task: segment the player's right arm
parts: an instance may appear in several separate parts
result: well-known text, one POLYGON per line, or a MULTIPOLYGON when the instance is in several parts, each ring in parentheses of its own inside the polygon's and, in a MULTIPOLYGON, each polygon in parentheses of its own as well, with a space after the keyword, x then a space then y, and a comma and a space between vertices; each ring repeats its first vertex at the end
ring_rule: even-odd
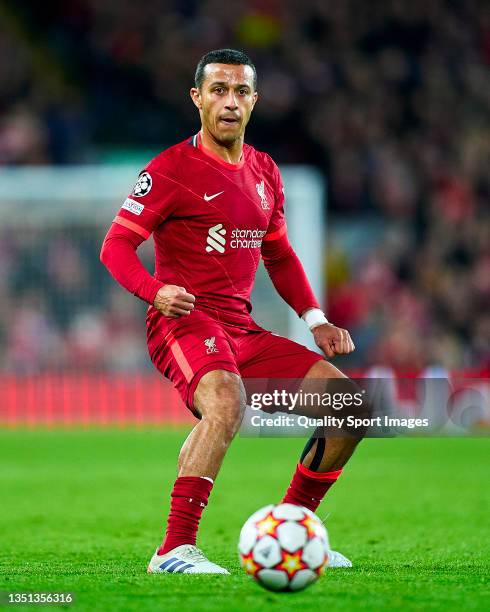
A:
POLYGON ((131 195, 127 198, 113 222, 103 241, 100 258, 111 274, 123 287, 141 299, 153 305, 165 316, 173 318, 189 314, 194 307, 195 298, 182 287, 165 283, 153 277, 144 267, 136 252, 140 244, 149 237, 152 231, 171 214, 176 204, 176 199, 179 183, 170 176, 154 171, 155 162, 150 162, 146 170, 140 176, 131 195))

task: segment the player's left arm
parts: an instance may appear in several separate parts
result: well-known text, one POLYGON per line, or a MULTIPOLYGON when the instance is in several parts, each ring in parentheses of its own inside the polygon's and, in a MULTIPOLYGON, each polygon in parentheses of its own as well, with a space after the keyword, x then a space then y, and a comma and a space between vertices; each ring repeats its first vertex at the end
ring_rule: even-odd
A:
POLYGON ((348 331, 337 327, 329 322, 320 308, 300 260, 289 242, 284 214, 284 197, 282 183, 277 170, 278 181, 276 205, 266 234, 263 239, 261 252, 265 266, 276 290, 287 303, 303 318, 313 334, 316 343, 328 357, 352 352, 355 347, 348 331))

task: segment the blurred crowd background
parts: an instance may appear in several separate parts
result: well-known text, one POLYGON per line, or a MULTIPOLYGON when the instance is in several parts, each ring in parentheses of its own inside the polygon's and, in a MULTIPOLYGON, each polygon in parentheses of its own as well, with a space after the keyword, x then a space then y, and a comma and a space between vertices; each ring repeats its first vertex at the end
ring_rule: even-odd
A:
MULTIPOLYGON (((216 0, 149 0, 142 5, 130 0, 62 0, 48 3, 1 3, 0 10, 0 165, 101 163, 146 154, 146 158, 198 131, 198 117, 188 97, 197 59, 211 48, 240 47, 256 62, 260 100, 248 129, 247 142, 271 154, 279 164, 306 163, 321 169, 327 183, 327 251, 324 258, 329 319, 350 330, 358 349, 345 363, 353 367, 382 363, 407 371, 434 364, 456 369, 490 366, 490 207, 490 13, 484 1, 358 0, 268 0, 220 2, 216 0)), ((144 342, 144 306, 115 285, 97 259, 105 228, 77 225, 67 228, 30 227, 14 232, 0 226, 0 370, 35 372, 53 369, 133 369, 151 367, 144 342)), ((151 251, 142 251, 146 264, 151 268, 151 251)))

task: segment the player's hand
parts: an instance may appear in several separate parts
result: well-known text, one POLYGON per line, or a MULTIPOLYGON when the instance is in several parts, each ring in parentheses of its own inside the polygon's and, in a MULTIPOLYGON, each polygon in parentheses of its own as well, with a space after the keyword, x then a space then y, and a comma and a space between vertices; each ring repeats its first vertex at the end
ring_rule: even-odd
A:
POLYGON ((327 357, 334 357, 335 355, 346 354, 350 353, 355 350, 355 346, 347 330, 337 327, 331 324, 325 323, 314 328, 312 331, 317 346, 324 352, 327 357))
POLYGON ((170 318, 175 318, 189 315, 194 308, 195 296, 187 292, 185 288, 174 285, 164 285, 157 293, 154 300, 154 307, 163 315, 170 318))

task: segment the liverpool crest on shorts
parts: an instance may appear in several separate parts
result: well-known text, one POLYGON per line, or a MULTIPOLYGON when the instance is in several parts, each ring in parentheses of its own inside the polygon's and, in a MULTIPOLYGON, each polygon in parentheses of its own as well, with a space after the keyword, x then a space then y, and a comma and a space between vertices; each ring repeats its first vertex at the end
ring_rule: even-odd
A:
POLYGON ((215 353, 219 352, 215 344, 215 336, 214 336, 204 340, 204 344, 205 344, 207 348, 206 353, 209 354, 215 353))

